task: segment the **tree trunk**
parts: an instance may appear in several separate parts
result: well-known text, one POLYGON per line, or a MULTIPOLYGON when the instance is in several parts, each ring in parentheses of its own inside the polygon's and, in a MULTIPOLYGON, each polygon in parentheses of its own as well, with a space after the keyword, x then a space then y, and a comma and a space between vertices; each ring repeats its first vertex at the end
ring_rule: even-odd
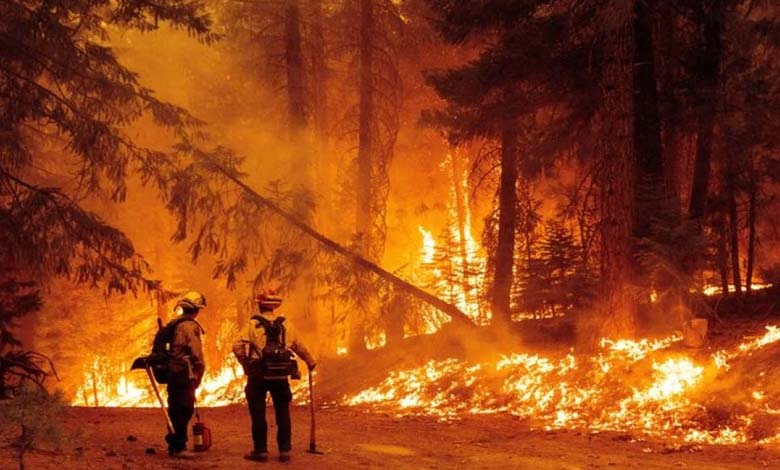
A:
POLYGON ((511 320, 511 311, 510 300, 513 277, 517 195, 516 186, 518 177, 517 160, 517 151, 518 147, 517 136, 517 124, 515 118, 507 118, 504 124, 501 137, 501 169, 499 195, 499 207, 498 238, 495 256, 495 269, 493 281, 491 302, 494 323, 504 322, 508 324, 511 320))
POLYGON ((635 206, 633 226, 633 236, 639 238, 651 235, 651 219, 648 214, 659 214, 663 209, 662 205, 668 196, 664 187, 664 171, 655 65, 654 51, 650 12, 645 0, 637 0, 634 4, 635 9, 634 26, 634 50, 633 137, 634 153, 637 163, 637 179, 635 183, 635 206))
MULTIPOLYGON (((372 203, 372 172, 374 155, 374 145, 372 128, 374 119, 373 52, 374 9, 372 0, 360 0, 359 59, 359 119, 358 152, 356 173, 356 233, 358 237, 358 248, 361 255, 372 259, 372 228, 373 224, 372 203)), ((358 312, 352 322, 350 334, 350 349, 365 348, 362 339, 365 335, 365 321, 367 312, 358 312)))
POLYGON ((752 286, 755 257, 756 236, 757 188, 758 183, 755 180, 756 176, 753 170, 751 161, 750 175, 751 175, 747 225, 748 227, 748 236, 747 259, 745 282, 746 292, 749 296, 752 292, 752 286))
POLYGON ((298 0, 286 0, 285 15, 285 57, 287 77, 288 117, 290 133, 293 140, 299 139, 302 132, 306 126, 306 113, 304 97, 304 68, 301 44, 300 19, 300 9, 298 0))
POLYGON ((326 49, 323 22, 322 0, 308 0, 311 2, 312 16, 311 46, 312 60, 311 77, 313 94, 312 98, 314 127, 321 150, 327 148, 328 138, 328 124, 327 89, 328 72, 326 60, 326 49))
POLYGON ((610 33, 610 47, 604 72, 604 95, 602 117, 604 128, 603 135, 604 169, 601 175, 602 213, 602 251, 601 296, 603 300, 601 316, 598 320, 598 331, 588 339, 591 343, 601 337, 633 337, 636 332, 636 304, 631 294, 633 211, 635 174, 635 162, 633 140, 633 46, 633 6, 627 2, 615 2, 604 12, 615 19, 611 22, 619 24, 610 33))
POLYGON ((679 100, 675 99, 676 73, 678 69, 675 55, 678 48, 677 32, 675 27, 672 1, 663 1, 656 4, 657 12, 654 33, 656 47, 654 57, 656 62, 659 79, 659 114, 661 118, 662 130, 662 145, 664 179, 668 202, 673 211, 677 224, 682 213, 681 200, 681 189, 680 185, 682 172, 681 166, 682 158, 681 144, 683 136, 680 126, 680 107, 679 100), (660 103, 666 105, 661 108, 660 103))
POLYGON ((92 375, 92 390, 93 394, 94 404, 95 407, 99 407, 99 399, 97 383, 97 377, 95 372, 93 370, 92 375))
POLYGON ((356 232, 362 238, 361 249, 362 254, 367 255, 369 251, 372 222, 372 196, 371 186, 374 146, 372 128, 374 117, 374 93, 372 76, 373 52, 372 34, 374 17, 373 6, 373 0, 360 0, 360 38, 359 103, 359 125, 357 171, 357 219, 356 232))
POLYGON ((698 221, 705 215, 711 169, 711 161, 714 129, 719 106, 718 93, 722 55, 722 34, 724 9, 723 0, 703 0, 702 25, 702 32, 704 43, 704 51, 700 57, 701 62, 696 70, 697 136, 696 153, 689 205, 689 216, 691 220, 698 221))
POLYGON ((727 151, 727 171, 725 185, 725 194, 728 212, 728 224, 732 274, 735 294, 739 297, 742 293, 740 253, 739 242, 739 229, 736 188, 735 187, 736 182, 734 181, 736 177, 733 166, 733 158, 730 151, 727 151))
POLYGON ((728 255, 727 240, 728 237, 725 217, 720 213, 717 218, 715 225, 716 235, 716 262, 721 281, 721 288, 724 295, 728 295, 729 291, 728 255))

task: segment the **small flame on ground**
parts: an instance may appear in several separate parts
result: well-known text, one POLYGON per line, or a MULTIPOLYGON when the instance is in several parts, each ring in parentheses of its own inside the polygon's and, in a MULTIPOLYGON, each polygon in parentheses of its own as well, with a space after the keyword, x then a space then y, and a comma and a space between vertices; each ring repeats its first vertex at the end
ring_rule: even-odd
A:
MULTIPOLYGON (((705 408, 700 402, 705 391, 707 369, 727 371, 727 360, 741 358, 768 345, 780 342, 780 329, 770 325, 763 336, 744 343, 733 350, 715 352, 711 362, 702 362, 682 353, 663 352, 665 359, 656 359, 654 353, 667 348, 681 338, 673 337, 656 340, 602 340, 600 352, 594 356, 577 356, 571 353, 559 358, 550 358, 532 354, 517 354, 502 357, 495 362, 473 364, 457 359, 430 361, 421 367, 393 372, 381 383, 344 399, 343 404, 353 406, 367 406, 373 409, 398 415, 426 415, 448 420, 467 414, 508 413, 529 419, 547 429, 571 427, 596 431, 641 432, 651 436, 674 438, 693 443, 734 444, 748 442, 753 418, 747 412, 719 425, 700 423, 695 419, 705 408)), ((760 407, 752 411, 771 415, 780 412, 766 403, 769 399, 764 391, 756 390, 751 395, 760 407)), ((760 442, 780 441, 780 427, 771 436, 762 438, 760 442)))
MULTIPOLYGON (((160 406, 145 371, 124 372, 115 383, 95 374, 89 374, 76 393, 71 405, 78 406, 126 407, 155 407, 160 406)), ((234 356, 231 355, 225 359, 221 368, 211 372, 207 371, 197 392, 197 405, 204 407, 218 407, 243 402, 246 379, 240 366, 234 356)), ((290 382, 295 400, 306 404, 308 377, 304 376, 301 380, 290 382)), ((163 400, 166 400, 165 385, 157 384, 163 400)))

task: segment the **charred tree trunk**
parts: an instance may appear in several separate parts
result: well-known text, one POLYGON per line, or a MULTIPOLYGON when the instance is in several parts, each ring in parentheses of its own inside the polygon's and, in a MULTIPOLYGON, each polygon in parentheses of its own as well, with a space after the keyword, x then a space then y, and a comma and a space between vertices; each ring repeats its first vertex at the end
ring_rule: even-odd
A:
POLYGON ((633 212, 635 172, 635 162, 633 142, 633 99, 633 8, 628 2, 616 2, 604 13, 618 19, 612 23, 617 25, 609 35, 611 49, 608 53, 604 71, 603 137, 604 167, 601 177, 602 211, 602 253, 601 296, 603 303, 597 331, 588 339, 592 343, 600 337, 608 336, 633 337, 636 331, 636 304, 631 295, 633 212))
POLYGON ((326 60, 326 48, 323 21, 322 0, 310 0, 312 12, 311 49, 312 56, 311 77, 313 94, 312 98, 314 126, 318 142, 321 149, 327 148, 328 138, 328 124, 327 89, 328 72, 326 60))
POLYGON ((728 229, 731 260, 732 276, 735 294, 739 297, 742 293, 741 272, 739 237, 739 228, 736 187, 736 174, 731 150, 727 151, 726 160, 727 158, 725 176, 726 180, 724 183, 728 217, 728 229))
POLYGON ((304 92, 305 88, 301 33, 300 27, 301 19, 300 9, 298 0, 286 0, 285 15, 285 58, 287 77, 288 117, 291 137, 294 141, 299 138, 306 126, 306 112, 304 92))
POLYGON ((356 188, 357 192, 357 218, 356 232, 361 239, 361 252, 367 255, 369 251, 372 222, 372 194, 371 187, 374 146, 372 127, 375 111, 374 107, 373 68, 373 46, 372 35, 374 18, 373 5, 373 0, 360 0, 360 43, 359 98, 359 127, 356 188))
POLYGON ((91 375, 92 375, 92 388, 94 403, 94 407, 98 407, 100 406, 99 402, 99 398, 97 380, 97 376, 95 372, 93 371, 91 375))
POLYGON ((752 184, 749 196, 748 217, 747 226, 748 224, 748 236, 747 259, 745 282, 746 292, 749 296, 752 292, 752 285, 755 257, 756 235, 756 214, 757 210, 756 206, 757 192, 754 181, 752 184))
MULTIPOLYGON (((359 118, 358 151, 356 174, 356 230, 361 255, 371 258, 373 216, 372 211, 372 171, 374 155, 373 123, 375 111, 374 106, 373 67, 373 49, 374 11, 373 0, 360 0, 360 19, 359 38, 360 42, 359 57, 359 118)), ((359 316, 353 319, 350 331, 350 350, 364 350, 365 324, 366 312, 360 312, 359 316)))
POLYGON ((662 133, 662 145, 664 180, 668 201, 678 223, 681 213, 681 164, 682 160, 681 143, 683 135, 681 131, 679 119, 680 109, 679 100, 675 99, 675 75, 677 70, 675 53, 678 47, 672 2, 668 1, 657 2, 658 11, 655 32, 656 43, 654 58, 658 66, 659 86, 659 113, 661 117, 662 133))
POLYGON ((491 304, 493 312, 493 320, 497 323, 502 322, 509 323, 511 319, 511 312, 510 299, 513 280, 514 254, 517 198, 516 187, 518 177, 517 158, 518 143, 517 131, 517 124, 515 118, 508 118, 504 123, 501 138, 501 169, 499 193, 499 208, 498 237, 495 258, 495 270, 493 280, 491 304))
POLYGON ((748 295, 752 294, 752 285, 755 262, 756 236, 757 200, 759 183, 757 180, 757 175, 754 166, 753 157, 749 155, 748 162, 748 174, 750 179, 749 186, 747 224, 748 234, 747 259, 745 281, 745 288, 748 295))
MULTIPOLYGON (((310 110, 306 101, 306 69, 302 47, 302 14, 299 0, 286 0, 284 32, 285 60, 287 79, 288 117, 288 128, 293 158, 298 164, 291 178, 305 194, 314 195, 317 184, 315 177, 316 172, 314 158, 314 152, 310 144, 310 136, 308 132, 307 114, 310 110)), ((317 316, 314 311, 317 304, 313 298, 315 290, 315 276, 310 263, 301 263, 296 274, 299 281, 292 294, 294 301, 303 306, 301 313, 311 328, 316 327, 317 316)), ((310 197, 296 198, 294 211, 306 222, 313 224, 315 217, 314 211, 315 205, 310 197)), ((303 245, 298 248, 303 256, 309 259, 314 256, 315 247, 311 245, 303 245)))
POLYGON ((637 164, 637 177, 635 183, 635 205, 633 225, 633 237, 641 238, 650 236, 652 231, 650 214, 658 215, 664 209, 663 204, 667 197, 664 186, 664 171, 655 65, 653 39, 649 10, 645 0, 637 0, 634 4, 635 8, 634 27, 634 44, 633 149, 637 164))
POLYGON ((728 236, 727 231, 726 219, 721 210, 718 214, 714 228, 716 232, 716 262, 721 281, 721 288, 724 295, 728 295, 729 291, 728 253, 727 240, 728 236))
MULTIPOLYGON (((634 189, 633 233, 634 241, 646 239, 669 243, 659 237, 661 233, 673 230, 679 223, 679 194, 676 189, 676 172, 671 167, 670 157, 664 155, 664 150, 671 155, 673 149, 662 147, 661 122, 657 81, 655 46, 651 6, 658 4, 640 0, 635 1, 634 32, 634 91, 633 95, 634 117, 634 151, 637 162, 637 176, 634 189)), ((657 308, 667 312, 676 326, 683 324, 689 315, 685 298, 690 287, 677 276, 663 269, 652 279, 639 263, 635 261, 633 283, 643 288, 648 296, 654 291, 668 293, 661 298, 657 308)), ((676 133, 674 125, 668 125, 666 131, 669 146, 675 146, 676 133)), ((677 264, 674 270, 683 270, 686 263, 681 258, 668 261, 677 264)))
POLYGON ((697 112, 696 116, 697 136, 696 153, 689 205, 689 219, 699 222, 705 214, 711 170, 711 163, 714 129, 719 106, 718 91, 720 79, 720 70, 722 58, 722 38, 724 7, 723 0, 702 0, 701 4, 702 32, 704 43, 704 52, 700 56, 701 61, 698 65, 695 76, 697 87, 697 112))

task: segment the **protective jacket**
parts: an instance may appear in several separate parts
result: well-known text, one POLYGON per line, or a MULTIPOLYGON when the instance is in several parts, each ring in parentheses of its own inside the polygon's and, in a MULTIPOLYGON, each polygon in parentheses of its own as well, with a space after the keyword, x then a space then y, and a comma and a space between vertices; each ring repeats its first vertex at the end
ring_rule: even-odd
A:
MULTIPOLYGON (((247 326, 242 333, 240 338, 233 344, 233 351, 240 364, 245 365, 250 361, 262 359, 261 357, 262 351, 266 344, 266 334, 265 330, 262 326, 258 328, 255 320, 250 320, 247 326)), ((309 368, 316 365, 314 358, 300 339, 295 329, 289 320, 285 316, 284 329, 285 327, 286 346, 290 349, 303 360, 304 360, 309 368)), ((273 311, 268 312, 263 312, 262 316, 272 322, 277 318, 281 316, 273 311)))
POLYGON ((201 338, 203 331, 199 324, 194 321, 183 321, 176 326, 171 350, 175 356, 186 360, 191 364, 193 376, 191 378, 199 384, 203 376, 205 369, 205 363, 201 338))

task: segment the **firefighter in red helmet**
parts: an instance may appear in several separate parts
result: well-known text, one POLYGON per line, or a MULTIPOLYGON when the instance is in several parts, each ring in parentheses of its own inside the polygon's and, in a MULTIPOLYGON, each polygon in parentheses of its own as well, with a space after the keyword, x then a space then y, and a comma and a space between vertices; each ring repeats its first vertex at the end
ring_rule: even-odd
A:
POLYGON ((266 394, 271 395, 275 412, 277 431, 277 441, 280 461, 285 462, 290 460, 291 443, 291 431, 290 404, 292 397, 288 377, 301 378, 293 352, 304 361, 311 371, 317 363, 297 335, 295 330, 288 320, 277 312, 283 300, 274 289, 264 289, 255 298, 260 313, 253 316, 242 336, 233 346, 233 351, 248 377, 245 391, 252 423, 253 449, 245 455, 246 459, 256 461, 268 461, 267 424, 265 414, 266 394))

